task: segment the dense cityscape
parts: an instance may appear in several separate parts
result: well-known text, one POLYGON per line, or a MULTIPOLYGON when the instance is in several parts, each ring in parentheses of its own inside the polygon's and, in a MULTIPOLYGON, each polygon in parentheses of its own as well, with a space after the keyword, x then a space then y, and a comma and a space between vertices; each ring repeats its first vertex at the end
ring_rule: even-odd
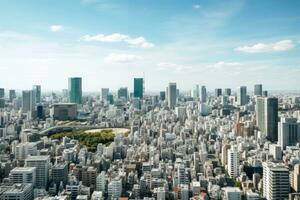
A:
POLYGON ((263 84, 255 84, 252 90, 243 85, 236 89, 226 88, 208 89, 204 86, 195 85, 189 92, 183 92, 175 82, 167 84, 166 89, 156 93, 148 93, 143 78, 133 78, 133 91, 129 91, 127 87, 122 87, 115 92, 103 87, 99 93, 86 95, 82 89, 84 82, 81 77, 71 77, 68 81, 68 88, 56 93, 44 93, 40 85, 34 85, 31 90, 25 90, 19 93, 12 89, 0 88, 0 100, 1 176, 0 199, 39 200, 51 200, 148 199, 180 199, 184 200, 195 199, 223 199, 234 200, 245 199, 249 200, 262 199, 300 199, 300 162, 299 155, 300 127, 300 94, 274 94, 263 89, 263 84))

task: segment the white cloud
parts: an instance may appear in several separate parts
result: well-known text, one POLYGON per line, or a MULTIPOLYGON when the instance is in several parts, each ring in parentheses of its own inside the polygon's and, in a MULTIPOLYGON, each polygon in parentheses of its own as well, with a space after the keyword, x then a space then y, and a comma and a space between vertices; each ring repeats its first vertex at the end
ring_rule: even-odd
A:
POLYGON ((197 4, 192 6, 194 7, 192 8, 196 9, 200 9, 201 7, 202 6, 197 4))
POLYGON ((208 65, 208 68, 217 69, 232 68, 239 68, 242 64, 238 62, 227 62, 221 61, 214 64, 210 65, 208 65))
POLYGON ((63 28, 63 26, 61 25, 52 25, 51 24, 50 29, 52 32, 57 32, 62 30, 63 28))
POLYGON ((134 62, 142 59, 142 57, 132 54, 123 54, 111 53, 111 54, 107 56, 104 60, 106 63, 123 63, 134 62))
POLYGON ((101 34, 95 35, 85 35, 80 38, 80 40, 88 42, 94 42, 92 41, 101 42, 106 42, 110 43, 115 42, 124 42, 128 44, 133 47, 146 48, 150 48, 154 46, 155 45, 149 42, 143 37, 138 37, 134 38, 124 34, 116 33, 112 33, 114 34, 106 35, 101 34))
POLYGON ((258 43, 254 45, 250 46, 245 46, 239 47, 234 50, 247 53, 256 53, 269 52, 286 51, 294 47, 295 46, 292 40, 282 40, 275 43, 271 43, 267 44, 263 43, 258 43))

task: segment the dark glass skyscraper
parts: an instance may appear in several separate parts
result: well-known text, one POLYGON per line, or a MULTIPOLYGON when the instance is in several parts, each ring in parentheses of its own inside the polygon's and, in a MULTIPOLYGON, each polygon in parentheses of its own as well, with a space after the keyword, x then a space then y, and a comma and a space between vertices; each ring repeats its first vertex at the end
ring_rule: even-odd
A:
POLYGON ((262 84, 257 84, 255 85, 254 86, 254 95, 257 96, 262 96, 263 93, 262 84))
POLYGON ((82 78, 80 77, 72 77, 70 78, 69 79, 69 102, 72 103, 82 104, 82 78))
POLYGON ((143 99, 143 95, 144 85, 143 78, 134 78, 134 97, 137 98, 143 99))

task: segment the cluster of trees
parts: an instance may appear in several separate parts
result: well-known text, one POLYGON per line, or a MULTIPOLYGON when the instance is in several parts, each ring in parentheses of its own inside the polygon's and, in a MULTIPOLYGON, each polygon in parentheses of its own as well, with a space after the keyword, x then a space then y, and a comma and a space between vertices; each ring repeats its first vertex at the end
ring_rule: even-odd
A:
POLYGON ((95 151, 99 143, 105 144, 109 144, 110 143, 114 140, 115 135, 111 129, 107 129, 97 132, 92 132, 86 133, 85 130, 74 130, 76 131, 58 133, 51 136, 49 137, 52 139, 56 139, 60 140, 64 137, 67 137, 79 140, 79 142, 82 146, 83 145, 87 146, 90 151, 95 151))

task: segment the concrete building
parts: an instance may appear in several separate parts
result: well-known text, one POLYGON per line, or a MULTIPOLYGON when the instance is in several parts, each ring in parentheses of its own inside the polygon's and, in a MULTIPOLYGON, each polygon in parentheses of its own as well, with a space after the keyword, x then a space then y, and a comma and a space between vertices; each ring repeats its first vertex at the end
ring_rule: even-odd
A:
POLYGON ((77 104, 73 103, 55 103, 57 104, 53 104, 51 109, 50 111, 50 115, 53 119, 58 120, 73 120, 77 118, 77 104))
POLYGON ((223 199, 226 200, 241 200, 241 194, 242 194, 239 188, 237 187, 226 187, 222 188, 222 189, 224 193, 223 199))
POLYGON ((36 183, 36 168, 34 167, 17 167, 10 171, 9 178, 12 183, 19 184, 23 184, 27 183, 32 184, 33 187, 35 187, 36 183))
POLYGON ((227 164, 228 162, 228 173, 230 177, 234 178, 238 176, 239 176, 240 157, 237 147, 238 146, 231 146, 231 147, 228 151, 227 157, 228 159, 227 164))
POLYGON ((2 184, 0 187, 0 200, 32 200, 34 199, 33 192, 33 188, 32 184, 24 183, 26 184, 2 184))
POLYGON ((48 156, 29 156, 25 161, 25 166, 28 167, 35 167, 36 169, 36 187, 39 188, 47 188, 48 184, 49 176, 49 171, 50 157, 48 156))
POLYGON ((291 118, 283 117, 285 118, 281 118, 280 122, 278 124, 278 144, 282 147, 280 148, 285 149, 287 145, 288 146, 293 146, 297 144, 300 140, 300 124, 297 120, 297 118, 291 118))

